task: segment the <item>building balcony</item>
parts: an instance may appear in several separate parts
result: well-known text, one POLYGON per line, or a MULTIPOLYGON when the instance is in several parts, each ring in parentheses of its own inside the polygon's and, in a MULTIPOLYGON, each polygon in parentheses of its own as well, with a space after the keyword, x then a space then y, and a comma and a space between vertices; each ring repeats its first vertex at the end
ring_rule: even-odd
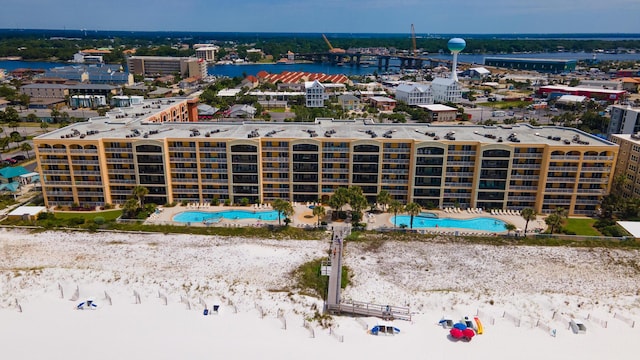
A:
POLYGON ((462 188, 471 188, 472 186, 472 184, 470 183, 456 182, 446 182, 445 185, 445 187, 462 188))
POLYGON ((38 152, 44 154, 66 154, 67 152, 67 150, 66 149, 50 148, 38 148, 38 152))
POLYGON ((104 194, 103 192, 91 191, 83 191, 85 192, 78 191, 78 197, 93 197, 97 196, 101 197, 105 195, 104 194))
POLYGON ((581 173, 609 173, 611 172, 611 168, 609 167, 582 167, 581 173))
POLYGON ((588 194, 605 195, 606 193, 606 189, 580 189, 580 188, 576 191, 578 195, 583 194, 588 194))
POLYGON ((72 185, 72 181, 71 180, 65 181, 47 181, 45 180, 44 182, 45 186, 51 186, 55 185, 62 186, 68 186, 72 185))
POLYGON ((201 153, 226 153, 226 148, 222 147, 206 147, 200 146, 197 150, 201 153))
POLYGON ((199 180, 198 178, 173 178, 171 179, 173 183, 184 183, 197 184, 199 180))
POLYGON ((106 163, 109 164, 133 164, 134 160, 133 158, 106 158, 106 163))
POLYGON ((101 187, 105 184, 103 182, 98 180, 96 181, 79 181, 77 180, 74 182, 76 186, 97 186, 101 187))
POLYGON ((173 191, 174 196, 176 196, 176 194, 197 194, 200 192, 199 189, 184 189, 172 188, 172 193, 173 191))
POLYGON ((322 158, 322 162, 325 163, 349 163, 351 159, 347 158, 322 158))
POLYGON ((598 183, 602 184, 605 183, 605 184, 609 182, 609 179, 607 178, 582 178, 582 176, 579 180, 580 183, 598 183))
POLYGON ((291 179, 287 178, 263 178, 263 182, 266 183, 289 183, 291 179))
POLYGON ((544 192, 548 194, 555 193, 572 194, 576 191, 573 190, 573 188, 545 188, 544 192))
POLYGON ((351 150, 350 149, 349 147, 323 147, 322 150, 323 153, 332 153, 330 152, 339 153, 347 153, 351 150))
POLYGON ((176 152, 191 153, 195 153, 196 149, 196 147, 170 147, 172 146, 168 147, 169 152, 176 152))
POLYGON ((551 176, 547 177, 547 182, 552 183, 571 183, 572 185, 575 183, 576 179, 575 177, 554 177, 551 176))
POLYGON ((226 174, 228 173, 228 169, 207 168, 202 168, 201 171, 201 173, 219 173, 226 174))
POLYGON ((520 186, 516 185, 514 186, 509 186, 508 190, 511 191, 537 191, 539 187, 535 186, 520 186))
POLYGON ((136 180, 134 179, 109 179, 109 183, 112 184, 128 184, 132 185, 136 184, 136 180))
POLYGON ((476 151, 464 151, 454 150, 452 151, 448 151, 447 154, 451 156, 476 156, 476 151))
POLYGON ((45 159, 47 158, 39 160, 41 161, 39 162, 44 165, 62 164, 66 165, 68 164, 68 160, 66 159, 45 159))
POLYGON ((202 194, 228 194, 230 190, 226 189, 203 189, 202 192, 202 194))
POLYGON ((540 169, 541 165, 542 164, 512 164, 511 167, 513 169, 532 169, 537 170, 535 169, 540 169))
POLYGON ((290 159, 289 157, 265 157, 261 158, 262 162, 269 162, 284 163, 288 163, 290 159))
POLYGON ((289 151, 289 147, 280 147, 266 146, 262 146, 261 150, 264 152, 287 152, 289 151))
POLYGON ((132 153, 134 149, 130 148, 105 148, 105 154, 112 153, 132 153))
MULTIPOLYGON (((382 169, 382 174, 403 174, 405 175, 409 173, 409 169, 382 169)), ((438 178, 441 175, 437 175, 438 178)), ((356 173, 356 171, 353 172, 356 173)))
POLYGON ((73 192, 71 191, 67 191, 53 190, 51 191, 47 191, 47 195, 48 197, 61 196, 73 196, 73 192))
POLYGON ((202 163, 227 163, 228 158, 211 158, 201 157, 199 161, 202 163))
POLYGON ((118 174, 131 175, 136 173, 136 170, 132 168, 133 169, 109 169, 107 170, 109 174, 118 174))
POLYGON ((409 148, 384 148, 383 150, 383 154, 386 153, 407 153, 407 154, 411 152, 411 149, 409 148))
POLYGON ((98 159, 92 160, 73 160, 72 158, 71 164, 74 165, 87 165, 98 166, 99 164, 99 163, 98 159))
POLYGON ((447 161, 445 166, 452 166, 471 167, 475 167, 475 164, 477 164, 473 161, 447 161))
MULTIPOLYGON (((464 177, 471 178, 475 175, 474 174, 473 172, 455 172, 447 171, 445 175, 447 177, 464 177)), ((428 176, 441 176, 436 174, 437 175, 425 175, 428 176)), ((424 175, 419 175, 422 176, 424 175)))
MULTIPOLYGON (((543 202, 544 205, 564 205, 568 207, 570 205, 571 201, 570 199, 544 199, 543 202)), ((596 204, 598 203, 596 200, 596 204)))
POLYGON ((326 173, 343 174, 347 174, 349 173, 349 169, 348 168, 344 169, 338 168, 323 168, 322 170, 321 168, 321 173, 326 173))
MULTIPOLYGON (((171 173, 197 173, 198 169, 194 167, 195 168, 170 168, 169 171, 171 173)), ((224 169, 226 173, 226 171, 228 169, 224 169)), ((203 168, 202 170, 204 170, 203 168)))
POLYGON ((170 157, 170 162, 173 163, 195 163, 199 161, 195 158, 188 158, 174 157, 170 157))
POLYGON ((600 203, 600 201, 596 200, 582 200, 578 199, 575 204, 578 205, 599 205, 600 203))
POLYGON ((224 184, 224 185, 228 184, 229 180, 227 179, 202 179, 201 181, 203 185, 204 186, 210 184, 224 184))
POLYGON ((407 185, 409 184, 409 180, 407 179, 397 180, 399 179, 385 179, 381 180, 381 182, 382 185, 389 184, 396 184, 407 185))
POLYGON ((514 174, 512 175, 511 176, 511 180, 539 180, 541 176, 537 175, 526 175, 514 174))
POLYGON ((350 179, 322 179, 322 183, 325 184, 348 184, 349 180, 350 179))
POLYGON ((101 173, 100 171, 90 170, 74 170, 74 175, 77 176, 97 176, 101 175, 101 173))
POLYGON ((382 163, 387 164, 409 164, 411 160, 407 159, 384 159, 383 158, 382 163))
POLYGON ((611 156, 584 156, 583 159, 585 161, 613 161, 615 157, 611 156))
POLYGON ((466 199, 470 199, 471 195, 470 193, 445 193, 443 196, 443 198, 447 199, 447 198, 466 199))
POLYGON ((69 149, 69 152, 72 154, 97 154, 99 150, 95 149, 69 149))
POLYGON ((132 195, 133 189, 133 188, 129 190, 111 190, 111 194, 114 195, 121 195, 128 196, 132 195))
POLYGON ((578 168, 577 166, 569 166, 571 167, 563 166, 549 166, 548 171, 553 172, 553 171, 560 172, 577 172, 578 168))
POLYGON ((515 158, 535 159, 540 159, 544 156, 543 155, 542 153, 514 153, 513 156, 515 158))
POLYGON ((552 160, 562 160, 575 161, 580 160, 580 156, 566 155, 551 155, 550 158, 552 160))
POLYGON ((508 201, 511 201, 534 202, 536 201, 536 197, 534 196, 509 196, 507 197, 508 201))

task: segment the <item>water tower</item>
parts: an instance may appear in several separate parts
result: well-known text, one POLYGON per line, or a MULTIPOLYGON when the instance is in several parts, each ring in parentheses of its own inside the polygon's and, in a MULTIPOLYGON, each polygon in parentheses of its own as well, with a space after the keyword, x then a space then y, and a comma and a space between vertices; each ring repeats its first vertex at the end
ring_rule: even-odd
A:
POLYGON ((460 38, 453 38, 448 41, 448 49, 452 52, 453 56, 452 73, 452 77, 456 82, 458 81, 457 74, 457 57, 458 53, 462 51, 466 47, 466 43, 464 39, 460 38))

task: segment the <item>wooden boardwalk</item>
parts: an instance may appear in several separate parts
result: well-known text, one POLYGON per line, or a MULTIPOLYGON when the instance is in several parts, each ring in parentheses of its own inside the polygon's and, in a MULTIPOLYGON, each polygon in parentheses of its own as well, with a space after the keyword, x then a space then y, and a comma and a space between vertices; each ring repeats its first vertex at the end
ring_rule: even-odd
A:
POLYGON ((388 320, 397 319, 411 321, 410 308, 387 305, 382 305, 356 301, 344 302, 340 301, 344 239, 350 232, 350 228, 345 227, 334 228, 329 260, 322 264, 328 272, 329 277, 328 286, 328 292, 326 302, 326 311, 331 313, 340 314, 344 313, 356 316, 373 316, 388 320))

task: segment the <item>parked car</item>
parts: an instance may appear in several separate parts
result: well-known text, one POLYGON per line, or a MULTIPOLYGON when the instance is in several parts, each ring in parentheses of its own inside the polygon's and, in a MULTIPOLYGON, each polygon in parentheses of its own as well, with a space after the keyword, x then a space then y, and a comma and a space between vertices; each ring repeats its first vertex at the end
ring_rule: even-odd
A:
POLYGON ((26 160, 26 157, 23 155, 18 155, 14 156, 10 159, 16 160, 17 162, 26 160))
POLYGON ((18 161, 11 158, 7 158, 2 161, 8 164, 16 164, 17 162, 18 161))

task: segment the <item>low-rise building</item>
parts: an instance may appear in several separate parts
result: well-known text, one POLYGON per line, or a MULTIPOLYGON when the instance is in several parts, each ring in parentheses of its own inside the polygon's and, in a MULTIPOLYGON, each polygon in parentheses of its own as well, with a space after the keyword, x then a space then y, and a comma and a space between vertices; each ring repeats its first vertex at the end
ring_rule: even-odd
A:
POLYGON ((433 104, 429 105, 419 105, 419 107, 425 109, 429 114, 430 119, 435 122, 455 121, 457 116, 457 109, 455 108, 440 104, 433 104))
POLYGON ((391 111, 395 108, 397 101, 391 98, 383 96, 373 96, 368 99, 368 100, 371 105, 379 110, 384 111, 391 111))
POLYGON ((69 98, 69 107, 91 108, 95 108, 107 105, 106 96, 100 95, 74 95, 69 98))
POLYGON ((129 71, 133 74, 148 76, 157 76, 177 74, 183 77, 194 77, 200 79, 207 76, 207 64, 204 60, 194 57, 175 57, 153 56, 131 56, 127 58, 127 64, 129 71))
POLYGON ((35 83, 33 84, 28 84, 20 87, 20 93, 25 94, 33 98, 42 98, 65 99, 65 97, 69 95, 69 86, 60 84, 39 84, 35 83))
POLYGON ((342 109, 346 111, 350 111, 354 110, 357 111, 361 110, 362 107, 361 102, 359 98, 353 95, 349 94, 344 94, 339 96, 338 97, 338 103, 341 107, 342 109))
POLYGON ((404 102, 411 106, 433 104, 433 96, 432 92, 431 87, 427 85, 417 84, 400 84, 396 89, 396 99, 404 102))
POLYGON ((462 89, 459 83, 451 78, 435 78, 431 84, 431 88, 433 96, 433 100, 436 102, 445 103, 460 103, 462 100, 462 89))
POLYGON ((324 85, 317 80, 310 82, 305 82, 305 95, 306 107, 311 108, 315 108, 324 107, 325 93, 325 89, 324 85))
POLYGON ((613 105, 610 109, 610 119, 607 131, 607 135, 610 136, 613 134, 635 134, 640 132, 640 108, 620 105, 613 105))

